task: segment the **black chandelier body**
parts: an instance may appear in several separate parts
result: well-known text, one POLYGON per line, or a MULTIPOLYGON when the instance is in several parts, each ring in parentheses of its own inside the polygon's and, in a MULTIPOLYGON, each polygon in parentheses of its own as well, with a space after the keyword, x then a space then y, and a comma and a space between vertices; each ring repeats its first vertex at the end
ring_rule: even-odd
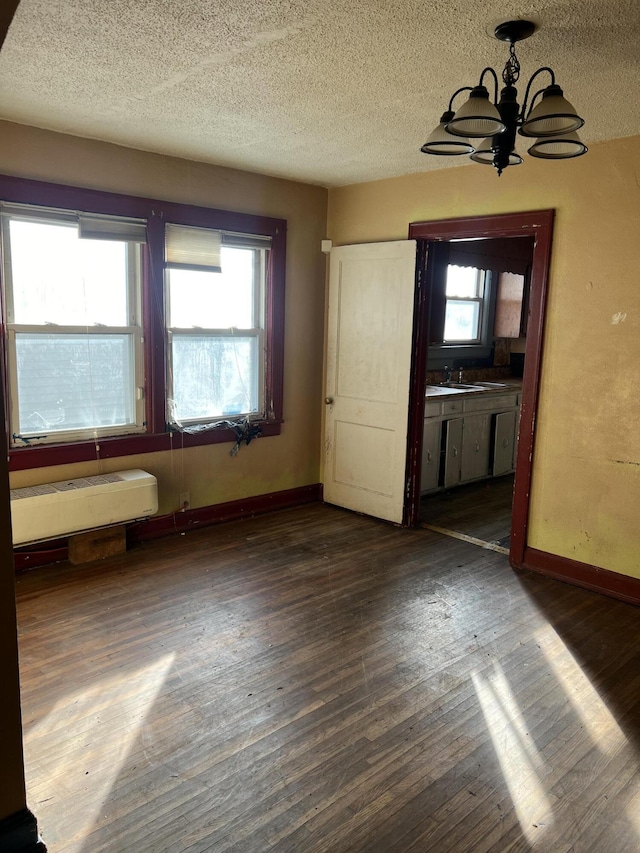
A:
POLYGON ((515 150, 516 135, 536 138, 527 151, 531 156, 550 160, 574 158, 587 152, 587 148, 578 137, 577 131, 585 123, 572 105, 566 100, 551 68, 543 66, 534 72, 527 85, 522 107, 518 103, 518 93, 515 85, 520 75, 520 66, 515 49, 515 43, 531 36, 536 28, 534 22, 520 20, 507 22, 496 26, 495 37, 509 43, 509 56, 502 73, 503 87, 498 98, 499 79, 493 68, 487 67, 482 71, 478 85, 461 87, 452 96, 439 124, 421 148, 422 153, 444 156, 468 155, 475 162, 494 166, 499 175, 509 166, 522 164, 523 160, 515 150), (550 74, 551 82, 531 95, 534 82, 543 74, 550 74), (453 101, 461 92, 470 92, 468 99, 457 111, 453 111, 453 101), (489 101, 489 93, 484 83, 486 75, 492 76, 494 84, 494 102, 489 101))

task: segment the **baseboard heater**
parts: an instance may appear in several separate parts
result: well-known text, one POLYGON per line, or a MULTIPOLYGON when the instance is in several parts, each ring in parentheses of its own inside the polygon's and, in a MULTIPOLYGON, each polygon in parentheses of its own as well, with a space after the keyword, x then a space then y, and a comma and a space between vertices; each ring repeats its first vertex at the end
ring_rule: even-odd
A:
POLYGON ((67 480, 11 490, 11 508, 13 541, 14 545, 23 545, 60 538, 72 534, 149 517, 155 514, 158 508, 157 482, 154 476, 140 469, 132 469, 96 476, 67 480))

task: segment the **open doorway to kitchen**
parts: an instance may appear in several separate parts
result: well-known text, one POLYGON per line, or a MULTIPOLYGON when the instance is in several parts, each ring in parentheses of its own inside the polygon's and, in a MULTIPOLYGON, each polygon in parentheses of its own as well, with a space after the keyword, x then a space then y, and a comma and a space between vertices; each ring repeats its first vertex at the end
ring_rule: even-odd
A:
POLYGON ((526 539, 534 435, 553 216, 553 210, 411 224, 408 237, 418 240, 418 259, 408 473, 408 520, 485 542, 509 554, 513 565, 522 563, 526 539))

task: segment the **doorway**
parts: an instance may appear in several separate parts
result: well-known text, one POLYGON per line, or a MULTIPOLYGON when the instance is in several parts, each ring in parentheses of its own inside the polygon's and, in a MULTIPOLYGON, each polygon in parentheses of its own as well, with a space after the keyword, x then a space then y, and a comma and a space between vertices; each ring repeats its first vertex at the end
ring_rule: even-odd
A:
MULTIPOLYGON (((529 280, 529 297, 523 329, 526 336, 523 356, 524 366, 520 396, 519 433, 513 488, 508 478, 501 483, 502 500, 512 492, 513 500, 509 554, 512 565, 522 564, 526 544, 536 411, 538 396, 545 308, 551 246, 553 211, 547 210, 502 215, 413 223, 409 227, 409 238, 418 240, 418 259, 414 319, 414 340, 409 421, 409 448, 407 466, 407 501, 405 523, 414 527, 420 523, 420 486, 425 408, 425 388, 430 377, 427 362, 434 324, 433 313, 439 311, 438 300, 434 299, 435 275, 444 244, 453 244, 459 241, 481 241, 520 237, 532 237, 531 266, 529 280)), ((472 485, 459 488, 472 490, 472 485)))

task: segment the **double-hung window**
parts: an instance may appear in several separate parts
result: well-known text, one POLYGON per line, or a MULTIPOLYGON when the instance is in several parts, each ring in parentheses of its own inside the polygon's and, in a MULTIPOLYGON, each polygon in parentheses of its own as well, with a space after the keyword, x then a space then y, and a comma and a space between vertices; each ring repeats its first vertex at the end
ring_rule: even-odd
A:
POLYGON ((481 342, 482 337, 486 271, 474 267, 460 266, 449 264, 447 268, 445 293, 446 301, 443 340, 443 344, 476 344, 481 342))
POLYGON ((270 238, 167 223, 165 231, 166 308, 168 372, 168 419, 170 424, 182 426, 204 425, 232 417, 244 416, 263 417, 265 413, 265 300, 268 255, 271 243, 270 238))
POLYGON ((235 441, 245 418, 258 421, 262 437, 281 434, 283 403, 286 221, 269 217, 0 176, 1 269, 0 378, 4 386, 11 470, 171 450, 180 431, 183 448, 235 441))
POLYGON ((20 205, 1 206, 3 273, 10 429, 12 447, 64 442, 134 433, 144 430, 143 359, 141 312, 141 245, 147 239, 144 221, 20 205))

